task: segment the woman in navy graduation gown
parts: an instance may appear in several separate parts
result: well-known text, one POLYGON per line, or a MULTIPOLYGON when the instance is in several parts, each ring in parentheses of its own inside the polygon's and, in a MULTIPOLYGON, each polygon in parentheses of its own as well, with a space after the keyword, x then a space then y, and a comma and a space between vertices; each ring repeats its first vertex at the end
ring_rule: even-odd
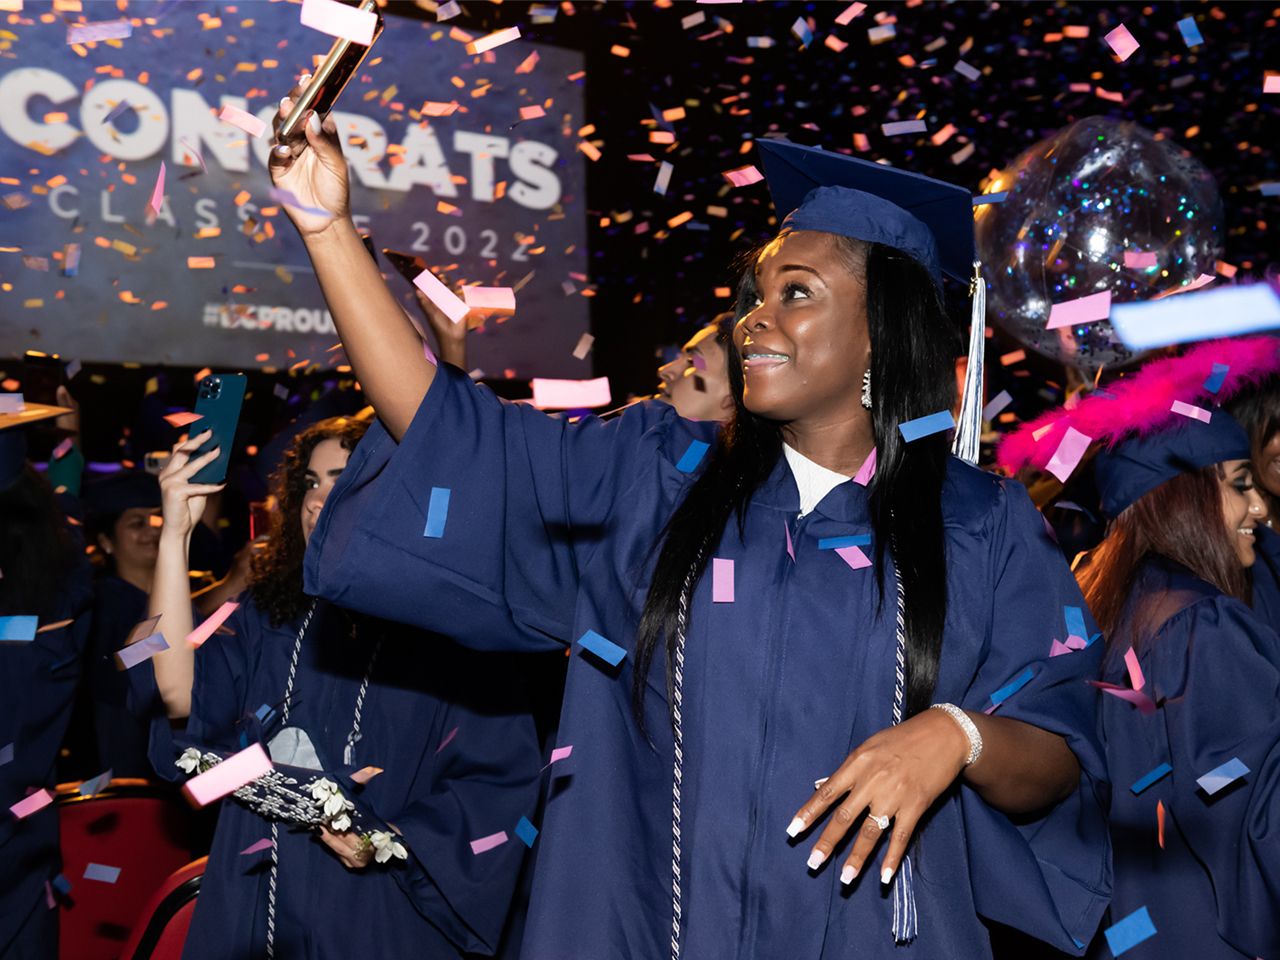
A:
POLYGON ((686 957, 892 957, 909 940, 920 957, 989 956, 985 917, 1016 925, 1069 952, 1083 948, 1108 900, 1107 836, 1096 791, 1105 772, 1094 732, 1098 646, 1050 659, 1051 644, 1082 611, 1080 594, 1023 489, 950 458, 945 432, 905 443, 900 424, 953 406, 954 384, 938 264, 967 277, 972 248, 968 191, 789 144, 836 186, 770 180, 787 227, 755 263, 760 299, 735 329, 735 417, 728 427, 682 420, 670 406, 639 402, 614 419, 572 422, 500 400, 447 364, 434 369, 364 251, 347 213, 346 172, 332 120, 313 121, 303 142, 276 149, 271 160, 275 182, 330 217, 291 208, 346 346, 381 420, 360 445, 319 523, 307 555, 307 585, 344 605, 449 633, 474 646, 526 650, 573 644, 559 742, 569 756, 555 764, 523 953, 526 960, 686 957), (931 224, 876 194, 906 198, 939 199, 931 224))
POLYGON ((1002 445, 1001 460, 1016 467, 1032 433, 1042 430, 1041 457, 1048 457, 1068 425, 1097 439, 1103 448, 1095 459, 1095 473, 1110 529, 1080 575, 1087 599, 1107 637, 1102 720, 1113 789, 1110 818, 1114 852, 1115 888, 1107 933, 1094 943, 1090 955, 1104 959, 1124 951, 1125 960, 1228 960, 1280 955, 1280 637, 1247 607, 1247 568, 1255 564, 1255 536, 1265 509, 1251 475, 1248 436, 1203 387, 1215 363, 1232 356, 1220 398, 1279 368, 1274 342, 1251 354, 1246 345, 1223 342, 1199 346, 1182 358, 1158 361, 1067 413, 1053 413, 1021 428, 1023 435, 1002 445), (1169 411, 1170 398, 1205 408, 1207 424, 1169 411))
POLYGON ((214 452, 191 458, 203 435, 179 444, 161 479, 165 516, 154 598, 166 606, 159 625, 173 648, 156 656, 155 669, 135 668, 138 698, 154 717, 152 759, 159 774, 176 780, 258 741, 266 747, 278 772, 298 781, 285 795, 269 792, 264 779, 224 801, 184 956, 190 958, 346 958, 359 955, 448 957, 496 952, 501 940, 525 849, 514 832, 522 817, 535 817, 539 756, 533 725, 509 666, 445 643, 427 644, 410 630, 355 617, 301 593, 301 554, 323 502, 366 424, 340 417, 311 426, 294 441, 276 480, 277 510, 267 548, 255 560, 254 582, 230 621, 196 650, 188 698, 173 695, 191 662, 181 641, 191 622, 185 584, 185 545, 209 487, 189 480, 214 452), (476 854, 469 842, 506 832, 509 841, 476 854), (188 714, 185 732, 172 737, 165 714, 188 714))
POLYGON ((58 814, 52 803, 24 817, 17 818, 10 808, 36 791, 54 790, 57 755, 68 727, 90 626, 91 580, 81 538, 66 517, 77 507, 72 495, 56 498, 49 481, 26 462, 26 440, 21 428, 0 429, 0 618, 37 616, 39 629, 33 638, 0 641, 0 956, 8 960, 51 960, 58 956, 58 913, 49 887, 60 873, 58 814))

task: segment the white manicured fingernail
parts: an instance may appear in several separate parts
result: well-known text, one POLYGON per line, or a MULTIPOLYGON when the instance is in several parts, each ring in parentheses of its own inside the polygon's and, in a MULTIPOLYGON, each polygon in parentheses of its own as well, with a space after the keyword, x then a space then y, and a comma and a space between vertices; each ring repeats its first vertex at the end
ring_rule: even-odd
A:
POLYGON ((814 789, 816 790, 820 788, 821 786, 827 782, 829 778, 825 777, 814 781, 814 789))
POLYGON ((321 123, 317 114, 312 113, 307 122, 309 127, 313 133, 320 133, 321 129, 321 123))
POLYGON ((842 884, 847 885, 853 881, 857 875, 857 870, 854 866, 846 864, 842 870, 840 880, 842 884))
POLYGON ((786 832, 790 838, 795 838, 804 830, 806 825, 804 819, 795 816, 789 825, 786 832))
POLYGON ((275 154, 280 157, 286 157, 290 155, 291 151, 289 146, 285 144, 279 144, 274 149, 275 154))
POLYGON ((892 882, 893 875, 893 871, 888 868, 883 868, 881 875, 881 883, 887 885, 892 882))
POLYGON ((811 853, 806 864, 810 870, 817 870, 826 859, 826 855, 821 850, 815 849, 811 853))
POLYGON ((280 98, 279 107, 283 108, 289 97, 285 96, 280 98))

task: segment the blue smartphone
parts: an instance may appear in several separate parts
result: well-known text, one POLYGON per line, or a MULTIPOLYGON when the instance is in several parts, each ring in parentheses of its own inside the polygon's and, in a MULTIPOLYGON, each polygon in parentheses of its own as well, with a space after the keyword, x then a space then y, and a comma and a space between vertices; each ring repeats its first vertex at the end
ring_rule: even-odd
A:
POLYGON ((194 412, 202 418, 190 425, 189 436, 195 436, 212 428, 213 434, 192 456, 198 456, 215 447, 221 447, 218 457, 200 469, 191 479, 192 483, 211 484, 222 483, 226 477, 239 417, 246 389, 247 379, 244 374, 212 374, 202 379, 199 385, 194 412))

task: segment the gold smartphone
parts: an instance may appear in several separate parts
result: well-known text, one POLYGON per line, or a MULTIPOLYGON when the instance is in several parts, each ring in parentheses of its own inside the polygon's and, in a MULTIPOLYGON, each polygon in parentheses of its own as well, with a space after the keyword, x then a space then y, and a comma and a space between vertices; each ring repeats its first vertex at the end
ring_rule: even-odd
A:
POLYGON ((302 129, 303 119, 309 111, 314 111, 323 120, 328 114, 344 88, 353 76, 384 29, 384 21, 377 9, 376 0, 360 0, 358 10, 374 12, 377 17, 373 40, 368 47, 343 38, 337 38, 276 133, 276 143, 283 143, 304 136, 302 129))

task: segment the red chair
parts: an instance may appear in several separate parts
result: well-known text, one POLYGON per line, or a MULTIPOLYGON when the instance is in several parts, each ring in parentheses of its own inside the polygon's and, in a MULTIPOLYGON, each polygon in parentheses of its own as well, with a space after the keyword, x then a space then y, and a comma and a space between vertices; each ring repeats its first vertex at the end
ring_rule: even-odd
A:
POLYGON ((79 783, 60 785, 57 789, 63 873, 72 886, 69 895, 60 899, 60 960, 116 960, 149 899, 174 871, 192 861, 193 813, 173 789, 135 779, 114 779, 102 792, 90 797, 79 796, 79 783), (112 882, 87 878, 84 871, 91 864, 120 870, 112 882))
POLYGON ((121 956, 123 960, 180 960, 208 857, 204 857, 174 872, 154 894, 139 918, 121 956))

